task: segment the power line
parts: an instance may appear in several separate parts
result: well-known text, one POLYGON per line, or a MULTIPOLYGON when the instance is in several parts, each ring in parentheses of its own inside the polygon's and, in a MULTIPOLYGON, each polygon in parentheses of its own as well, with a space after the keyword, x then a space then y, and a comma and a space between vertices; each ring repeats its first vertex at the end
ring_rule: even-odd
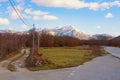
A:
POLYGON ((20 19, 22 23, 23 23, 27 26, 29 26, 24 20, 22 16, 21 17, 20 13, 18 9, 13 6, 15 6, 15 2, 13 0, 9 0, 10 3, 12 7, 20 19))
MULTIPOLYGON (((13 7, 16 5, 14 1, 13 0, 9 0, 10 3, 13 8, 20 19, 26 26, 30 26, 24 21, 23 17, 24 18, 20 13, 19 9, 16 8, 18 7, 13 7)), ((35 36, 34 32, 35 28, 35 24, 33 24, 33 42, 32 55, 32 60, 33 58, 35 46, 35 38, 34 40, 35 36)))

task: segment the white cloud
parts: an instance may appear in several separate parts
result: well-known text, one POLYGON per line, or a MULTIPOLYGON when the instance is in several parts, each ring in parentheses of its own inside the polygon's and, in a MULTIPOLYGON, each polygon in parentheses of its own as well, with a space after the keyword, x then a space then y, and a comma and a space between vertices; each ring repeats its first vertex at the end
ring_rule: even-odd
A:
POLYGON ((16 29, 9 27, 8 26, 7 30, 11 30, 14 31, 16 29))
MULTIPOLYGON (((21 11, 25 8, 24 7, 20 5, 15 5, 17 6, 13 6, 19 11, 21 11)), ((7 8, 7 12, 9 13, 14 10, 13 7, 9 6, 7 8)))
POLYGON ((20 25, 19 28, 26 29, 29 27, 25 25, 20 25))
POLYGON ((21 5, 24 5, 25 1, 26 0, 17 0, 15 1, 21 5))
POLYGON ((106 2, 105 2, 101 4, 101 8, 104 9, 109 9, 110 7, 110 3, 106 2))
POLYGON ((28 19, 32 18, 31 17, 30 15, 22 14, 22 17, 28 19))
POLYGON ((113 17, 112 13, 107 13, 105 17, 106 18, 112 18, 113 17))
POLYGON ((20 11, 23 10, 23 7, 19 5, 15 6, 16 8, 17 9, 20 11))
POLYGON ((17 14, 16 11, 11 8, 10 5, 7 9, 9 10, 5 13, 9 13, 10 17, 13 19, 19 19, 19 15, 20 16, 23 18, 27 18, 28 19, 32 17, 23 13, 23 6, 22 8, 19 4, 17 7, 16 5, 17 10, 17 14))
POLYGON ((102 27, 100 26, 96 26, 97 29, 100 29, 102 27))
POLYGON ((116 0, 115 0, 112 2, 104 2, 100 3, 96 2, 87 2, 80 0, 67 0, 69 1, 63 0, 32 0, 33 3, 35 3, 40 6, 55 7, 60 7, 69 8, 78 9, 83 8, 87 8, 91 10, 92 10, 107 9, 111 7, 116 6, 120 7, 120 1, 116 0))
MULTIPOLYGON (((57 20, 58 18, 56 16, 49 15, 49 13, 48 12, 42 11, 41 10, 35 10, 31 8, 24 9, 24 7, 21 6, 21 5, 18 5, 14 7, 17 8, 19 11, 17 11, 17 13, 14 11, 11 6, 10 6, 7 8, 8 11, 6 13, 9 13, 10 17, 13 19, 19 19, 19 16, 21 16, 22 18, 32 19, 37 21, 37 20, 57 20), (17 13, 19 13, 17 14, 17 13), (22 14, 21 14, 22 13, 22 14), (19 15, 18 15, 19 14, 19 15)), ((20 0, 17 0, 19 2, 20 0)), ((23 0, 24 1, 24 0, 23 0)))
POLYGON ((48 14, 50 13, 38 10, 32 10, 32 8, 27 8, 29 9, 25 9, 25 13, 31 16, 33 20, 37 20, 35 21, 42 20, 58 20, 58 17, 51 15, 48 14))
POLYGON ((44 12, 39 10, 32 10, 30 7, 29 9, 25 9, 25 13, 32 15, 43 15, 48 14, 48 12, 44 12))
POLYGON ((8 0, 0 0, 0 2, 6 2, 8 0))
POLYGON ((90 3, 89 5, 89 9, 94 10, 98 10, 100 7, 98 3, 90 3))
MULTIPOLYGON (((11 18, 16 19, 18 19, 19 18, 16 12, 14 11, 13 10, 10 14, 11 18)), ((20 13, 19 12, 19 14, 20 14, 20 13)))
POLYGON ((14 7, 16 8, 17 11, 17 13, 16 12, 11 6, 8 6, 7 9, 6 13, 8 13, 10 17, 11 17, 12 19, 18 19, 19 18, 19 16, 21 16, 22 18, 30 18, 30 16, 23 13, 23 10, 24 9, 23 6, 20 5, 18 5, 14 7), (20 15, 18 16, 18 14, 20 15), (18 14, 17 13, 18 13, 18 14), (21 14, 22 13, 22 14, 21 14))
POLYGON ((40 17, 39 16, 35 16, 34 15, 33 20, 37 20, 35 21, 40 20, 40 17))
POLYGON ((42 20, 58 20, 59 18, 55 16, 49 15, 44 15, 42 18, 42 20))
POLYGON ((32 0, 32 2, 37 3, 35 4, 44 6, 55 7, 59 7, 72 8, 77 8, 75 9, 86 7, 88 5, 82 1, 78 0, 68 0, 70 1, 62 0, 32 0))
POLYGON ((14 11, 13 10, 10 14, 10 17, 13 19, 19 19, 19 17, 20 15, 22 18, 27 18, 27 19, 31 18, 31 16, 23 14, 22 14, 18 12, 19 15, 19 16, 18 16, 16 12, 14 11))
POLYGON ((113 6, 117 6, 120 7, 120 1, 116 0, 114 2, 110 3, 112 7, 113 6))
POLYGON ((0 18, 0 25, 9 25, 10 23, 8 19, 6 18, 0 18))

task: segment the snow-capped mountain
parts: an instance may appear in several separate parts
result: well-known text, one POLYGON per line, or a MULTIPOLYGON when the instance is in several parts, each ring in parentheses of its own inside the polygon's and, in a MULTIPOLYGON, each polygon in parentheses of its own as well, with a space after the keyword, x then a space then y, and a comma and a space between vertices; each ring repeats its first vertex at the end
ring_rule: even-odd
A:
POLYGON ((7 33, 6 30, 0 30, 0 33, 7 33))
POLYGON ((113 36, 108 34, 94 34, 96 35, 92 35, 92 39, 101 40, 109 40, 113 38, 113 36))
POLYGON ((4 31, 4 29, 0 29, 0 33, 17 33, 17 31, 9 29, 5 29, 4 31))
POLYGON ((119 36, 117 37, 116 37, 110 40, 116 41, 120 41, 120 36, 119 36))
POLYGON ((90 36, 80 31, 73 26, 69 25, 61 27, 52 28, 54 29, 49 29, 45 28, 45 29, 36 29, 37 32, 39 30, 39 32, 44 32, 48 34, 60 36, 69 36, 77 38, 83 40, 87 40, 91 37, 90 36))
MULTIPOLYGON (((62 26, 54 28, 48 29, 50 28, 35 28, 34 30, 38 32, 41 33, 43 32, 49 34, 56 36, 69 36, 77 38, 81 40, 88 40, 92 38, 93 39, 99 40, 106 39, 108 40, 114 38, 110 35, 106 34, 96 34, 91 36, 85 33, 84 33, 73 26, 69 25, 65 26, 62 26)), ((28 30, 28 31, 20 32, 14 30, 8 29, 5 30, 1 29, 0 28, 0 33, 10 33, 25 34, 29 34, 29 31, 33 30, 33 29, 28 30)))

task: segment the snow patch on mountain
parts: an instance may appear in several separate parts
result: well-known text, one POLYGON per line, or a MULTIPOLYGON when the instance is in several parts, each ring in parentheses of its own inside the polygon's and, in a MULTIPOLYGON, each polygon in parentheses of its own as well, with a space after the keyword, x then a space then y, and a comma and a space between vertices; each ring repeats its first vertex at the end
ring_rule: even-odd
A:
POLYGON ((57 27, 52 29, 43 28, 45 29, 36 29, 37 32, 42 32, 53 35, 62 36, 68 36, 77 38, 82 40, 85 39, 83 40, 87 40, 91 37, 90 36, 80 31, 73 26, 69 25, 61 27, 57 27))
POLYGON ((109 40, 113 38, 113 36, 108 34, 94 34, 96 35, 92 35, 92 39, 101 40, 109 40))
POLYGON ((17 33, 17 31, 9 29, 0 29, 0 33, 17 33))

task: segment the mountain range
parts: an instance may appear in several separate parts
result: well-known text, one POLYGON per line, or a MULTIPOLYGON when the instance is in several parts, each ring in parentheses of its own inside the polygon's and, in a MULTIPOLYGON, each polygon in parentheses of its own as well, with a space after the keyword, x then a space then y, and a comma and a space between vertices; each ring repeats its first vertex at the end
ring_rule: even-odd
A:
POLYGON ((117 37, 116 37, 110 40, 115 41, 120 41, 120 36, 119 36, 117 37))
POLYGON ((94 34, 96 35, 92 35, 92 39, 99 40, 111 40, 113 37, 114 39, 114 37, 108 34, 94 34))
MULTIPOLYGON (((107 39, 111 39, 113 37, 111 35, 105 34, 96 34, 91 36, 79 30, 73 26, 72 25, 68 25, 66 26, 58 27, 50 29, 46 28, 41 29, 43 28, 35 28, 35 32, 36 31, 40 33, 43 32, 54 36, 58 35, 56 36, 69 36, 77 38, 81 40, 88 40, 92 38, 93 39, 100 39, 100 37, 104 38, 102 37, 106 38, 107 36, 107 39)), ((4 30, 0 29, 0 33, 20 33, 18 34, 22 33, 20 34, 24 33, 28 33, 29 31, 29 30, 24 32, 20 32, 13 30, 9 30, 11 29, 4 30)))

